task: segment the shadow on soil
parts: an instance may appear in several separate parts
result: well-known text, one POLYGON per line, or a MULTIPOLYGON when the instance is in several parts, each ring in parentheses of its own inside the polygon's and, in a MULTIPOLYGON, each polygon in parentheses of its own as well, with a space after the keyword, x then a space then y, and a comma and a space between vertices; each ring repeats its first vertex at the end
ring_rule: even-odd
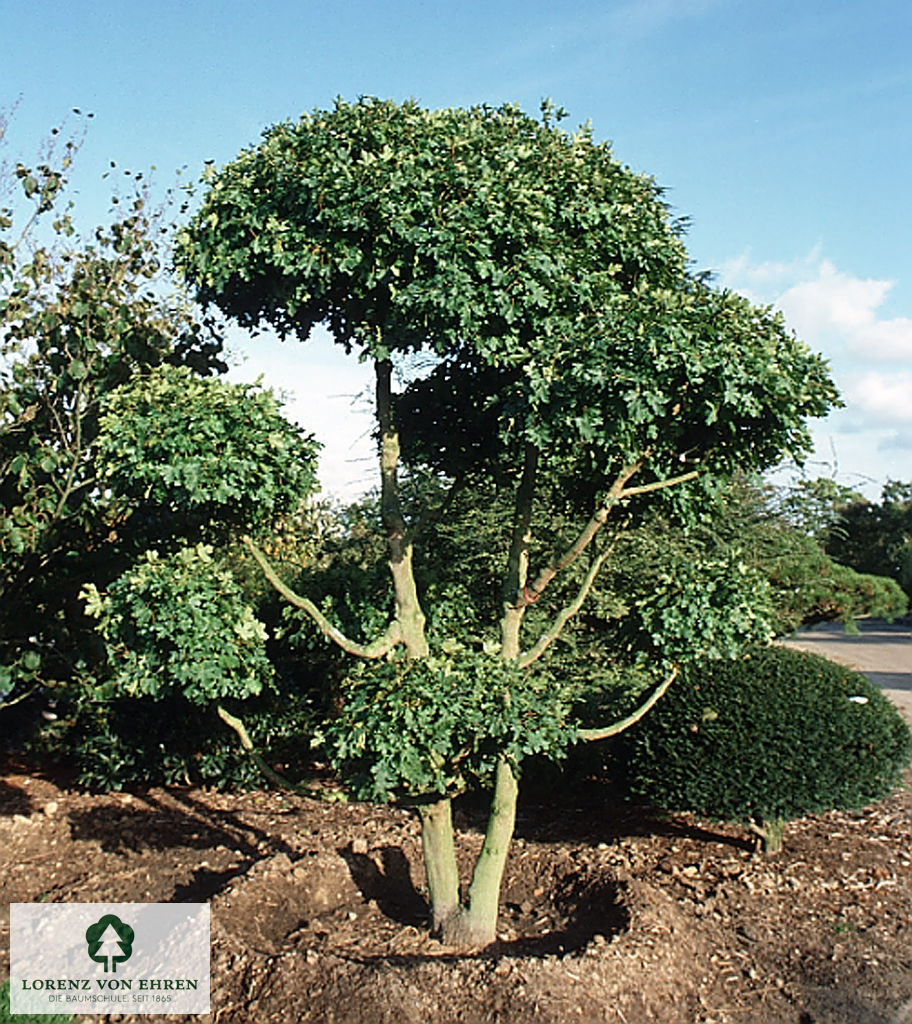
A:
POLYGON ((10 817, 17 814, 24 815, 29 815, 33 808, 31 797, 21 789, 4 781, 0 780, 0 815, 10 817))
MULTIPOLYGON (((623 888, 613 881, 604 877, 573 874, 566 877, 551 896, 552 905, 560 913, 563 924, 546 932, 526 934, 512 940, 499 940, 483 952, 484 956, 542 957, 570 953, 584 949, 597 935, 609 940, 627 930, 630 923, 630 915, 623 903, 623 888)), ((508 916, 513 916, 516 929, 534 927, 534 912, 531 921, 521 919, 521 908, 508 904, 503 908, 508 916)))
MULTIPOLYGON (((560 781, 561 792, 573 797, 558 805, 554 798, 538 787, 530 787, 525 799, 521 795, 516 822, 516 837, 539 843, 559 843, 597 845, 601 843, 611 844, 626 838, 651 835, 671 838, 690 839, 703 844, 719 844, 739 850, 754 851, 755 840, 736 826, 702 827, 684 817, 676 816, 625 798, 621 789, 608 780, 588 777, 560 781)), ((467 804, 464 821, 472 823, 470 827, 484 828, 484 806, 467 804)))
MULTIPOLYGON (((559 882, 557 890, 546 895, 549 903, 524 907, 508 902, 501 907, 501 925, 509 927, 518 937, 507 940, 502 939, 467 958, 539 957, 562 954, 583 949, 597 934, 609 939, 627 929, 630 917, 622 902, 620 887, 604 878, 575 872, 569 874, 559 882), (543 932, 537 922, 542 909, 557 912, 561 925, 543 932)), ((354 853, 350 845, 338 851, 347 864, 353 880, 366 899, 373 900, 386 916, 402 925, 421 929, 426 928, 429 914, 427 903, 414 887, 408 861, 400 849, 388 845, 380 851, 380 867, 370 855, 354 853)), ((359 958, 359 963, 381 961, 393 964, 409 964, 424 961, 461 961, 468 957, 463 953, 427 955, 383 955, 359 958)))
POLYGON ((414 887, 408 862, 403 852, 398 847, 386 846, 379 851, 381 866, 377 865, 373 857, 354 852, 351 844, 338 850, 346 863, 354 883, 366 899, 374 900, 382 913, 389 918, 405 926, 423 927, 427 922, 428 910, 426 902, 414 887))
POLYGON ((167 803, 148 792, 134 799, 144 805, 120 807, 107 805, 70 813, 72 839, 96 840, 105 852, 117 853, 186 848, 204 850, 224 846, 239 853, 242 859, 223 871, 202 866, 196 869, 191 880, 175 888, 172 899, 177 902, 208 900, 222 890, 234 879, 246 873, 254 863, 276 853, 285 853, 292 860, 297 859, 297 853, 283 841, 241 821, 232 812, 219 812, 216 820, 212 811, 184 793, 169 790, 167 803))
POLYGON ((553 813, 551 820, 538 808, 529 808, 517 818, 516 836, 539 843, 612 843, 624 838, 652 835, 670 838, 690 839, 703 844, 719 844, 739 850, 753 851, 756 843, 752 837, 699 826, 684 820, 673 819, 658 811, 641 806, 614 808, 604 804, 597 807, 569 808, 553 813))

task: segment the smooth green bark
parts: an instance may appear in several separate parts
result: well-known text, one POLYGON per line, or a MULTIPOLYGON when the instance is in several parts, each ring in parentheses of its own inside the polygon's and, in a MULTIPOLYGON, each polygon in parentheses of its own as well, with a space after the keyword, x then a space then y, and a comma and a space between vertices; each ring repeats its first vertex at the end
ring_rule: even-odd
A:
POLYGON ((480 948, 490 944, 496 939, 501 884, 514 828, 518 793, 517 781, 507 761, 501 760, 498 765, 494 793, 484 843, 475 866, 467 903, 446 921, 441 931, 441 937, 445 943, 464 948, 480 948))
POLYGON ((398 467, 400 455, 400 445, 392 411, 392 363, 388 360, 376 360, 376 404, 380 441, 381 511, 389 548, 389 564, 395 596, 396 621, 409 658, 424 658, 429 652, 425 631, 426 619, 419 600, 413 569, 413 543, 400 507, 398 484, 398 467))
POLYGON ((446 925, 459 911, 459 874, 455 854, 454 836, 452 823, 451 802, 447 797, 432 803, 421 805, 419 810, 422 826, 422 847, 427 878, 431 931, 436 934, 440 934, 446 925))

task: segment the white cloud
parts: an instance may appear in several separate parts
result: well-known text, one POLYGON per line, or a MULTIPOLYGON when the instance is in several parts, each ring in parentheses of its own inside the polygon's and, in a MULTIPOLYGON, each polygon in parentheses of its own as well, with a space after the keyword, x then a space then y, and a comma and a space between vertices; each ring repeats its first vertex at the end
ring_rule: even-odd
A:
POLYGON ((831 262, 825 260, 819 265, 817 278, 794 285, 778 297, 777 304, 799 332, 809 337, 828 329, 834 329, 849 336, 871 324, 876 310, 883 302, 891 286, 891 282, 864 280, 839 272, 831 262))
POLYGON ((887 320, 877 321, 862 326, 850 340, 851 348, 859 354, 886 360, 912 361, 912 318, 894 318, 887 320))
POLYGON ((755 263, 749 250, 723 264, 719 275, 723 285, 735 289, 757 303, 771 303, 775 298, 792 285, 809 279, 816 275, 821 261, 821 247, 817 246, 805 256, 791 261, 767 261, 755 263))
POLYGON ((912 372, 905 371, 888 374, 877 372, 869 372, 849 381, 845 386, 846 396, 851 404, 873 421, 912 426, 912 372))
POLYGON ((731 261, 723 268, 722 278, 725 283, 757 300, 773 304, 783 312, 789 325, 813 347, 842 345, 848 353, 874 360, 912 362, 912 318, 880 318, 878 312, 894 286, 894 281, 861 278, 839 270, 831 261, 821 258, 819 249, 815 249, 805 258, 791 262, 768 262, 752 265, 748 253, 731 261))
POLYGON ((882 316, 881 311, 894 286, 893 281, 856 276, 839 268, 816 248, 805 256, 789 261, 753 262, 749 251, 726 264, 720 275, 721 283, 746 295, 754 302, 772 305, 782 311, 788 324, 801 338, 828 358, 846 407, 832 412, 825 420, 811 424, 816 450, 812 460, 814 472, 838 473, 841 479, 876 496, 884 479, 909 479, 909 452, 912 448, 912 318, 882 316))
POLYGON ((906 318, 878 319, 878 310, 889 294, 895 282, 872 279, 863 279, 838 271, 830 261, 823 260, 819 265, 816 278, 794 285, 777 297, 775 304, 783 311, 789 324, 808 342, 815 345, 832 332, 843 338, 848 350, 872 359, 895 360, 912 359, 912 320, 906 318))

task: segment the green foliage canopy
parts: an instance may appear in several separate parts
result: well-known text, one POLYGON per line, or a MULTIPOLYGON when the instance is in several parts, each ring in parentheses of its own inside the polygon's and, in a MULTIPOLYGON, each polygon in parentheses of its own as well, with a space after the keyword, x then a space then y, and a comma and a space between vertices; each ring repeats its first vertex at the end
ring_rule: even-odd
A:
POLYGON ((912 599, 912 482, 888 481, 885 485, 879 502, 868 501, 857 495, 848 497, 838 505, 838 525, 830 531, 826 539, 826 549, 835 558, 863 573, 886 576, 896 581, 912 599))
POLYGON ((685 256, 649 179, 626 172, 585 130, 574 136, 539 124, 513 107, 427 111, 415 104, 365 99, 274 126, 261 144, 208 178, 205 202, 188 230, 180 236, 177 262, 199 286, 202 300, 211 300, 247 327, 265 320, 280 331, 306 337, 313 325, 326 321, 341 344, 356 345, 373 358, 428 346, 441 355, 462 344, 484 352, 490 364, 516 364, 539 339, 541 323, 570 319, 639 279, 682 271, 685 256))
POLYGON ((87 613, 98 620, 98 628, 106 642, 110 667, 109 690, 126 695, 164 697, 178 689, 189 701, 204 706, 230 697, 241 698, 258 694, 272 679, 272 668, 265 654, 266 630, 246 601, 233 575, 213 559, 213 548, 201 544, 164 558, 154 551, 147 552, 134 567, 114 581, 103 596, 92 583, 83 590, 87 613))
MULTIPOLYGON (((827 533, 839 530, 837 514, 830 498, 839 491, 827 479, 785 490, 768 486, 739 475, 720 492, 716 503, 707 507, 706 522, 691 533, 700 547, 737 547, 745 562, 764 575, 769 584, 776 634, 788 634, 803 624, 840 619, 851 629, 855 616, 870 615, 893 619, 906 613, 908 603, 900 587, 888 577, 860 573, 834 560, 824 549, 827 533)), ((673 548, 677 542, 675 535, 664 534, 666 548, 673 548)))
POLYGON ((263 143, 209 176, 202 208, 178 240, 177 264, 198 286, 200 296, 247 326, 264 323, 305 339, 313 324, 327 322, 337 341, 377 360, 429 348, 441 360, 436 370, 413 386, 399 414, 407 451, 453 476, 480 463, 517 464, 526 443, 546 453, 565 478, 601 480, 636 460, 648 461, 651 476, 665 479, 693 466, 728 471, 736 464, 768 465, 786 451, 799 455, 809 442, 803 420, 824 413, 836 396, 822 361, 787 334, 779 318, 730 293, 714 291, 686 273, 686 253, 654 182, 625 168, 585 129, 569 135, 546 116, 542 124, 512 107, 427 111, 414 104, 366 99, 279 125, 266 132, 263 143))
POLYGON ((194 527, 220 533, 261 532, 295 511, 303 499, 317 489, 316 456, 320 445, 282 415, 275 394, 261 387, 200 378, 184 367, 163 366, 113 391, 104 399, 96 448, 96 462, 100 484, 123 504, 148 519, 158 516, 165 520, 164 530, 174 533, 174 512, 182 514, 184 536, 194 527))
POLYGON ((343 771, 357 797, 383 802, 393 797, 424 800, 455 795, 480 784, 491 786, 498 762, 506 757, 517 774, 525 757, 542 752, 556 759, 576 740, 571 713, 575 695, 572 686, 562 685, 549 674, 524 672, 480 652, 452 651, 423 660, 358 663, 344 684, 342 712, 328 725, 328 736, 335 763, 343 771))

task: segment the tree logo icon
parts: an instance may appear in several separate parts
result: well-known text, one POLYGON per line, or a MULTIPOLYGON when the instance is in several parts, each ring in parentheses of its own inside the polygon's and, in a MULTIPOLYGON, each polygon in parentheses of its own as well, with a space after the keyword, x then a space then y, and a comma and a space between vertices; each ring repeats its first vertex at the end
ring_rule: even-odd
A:
POLYGON ((134 930, 114 915, 106 914, 87 929, 85 937, 88 945, 88 955, 93 961, 104 964, 105 972, 116 972, 117 964, 127 961, 132 954, 132 944, 134 937, 134 930))

